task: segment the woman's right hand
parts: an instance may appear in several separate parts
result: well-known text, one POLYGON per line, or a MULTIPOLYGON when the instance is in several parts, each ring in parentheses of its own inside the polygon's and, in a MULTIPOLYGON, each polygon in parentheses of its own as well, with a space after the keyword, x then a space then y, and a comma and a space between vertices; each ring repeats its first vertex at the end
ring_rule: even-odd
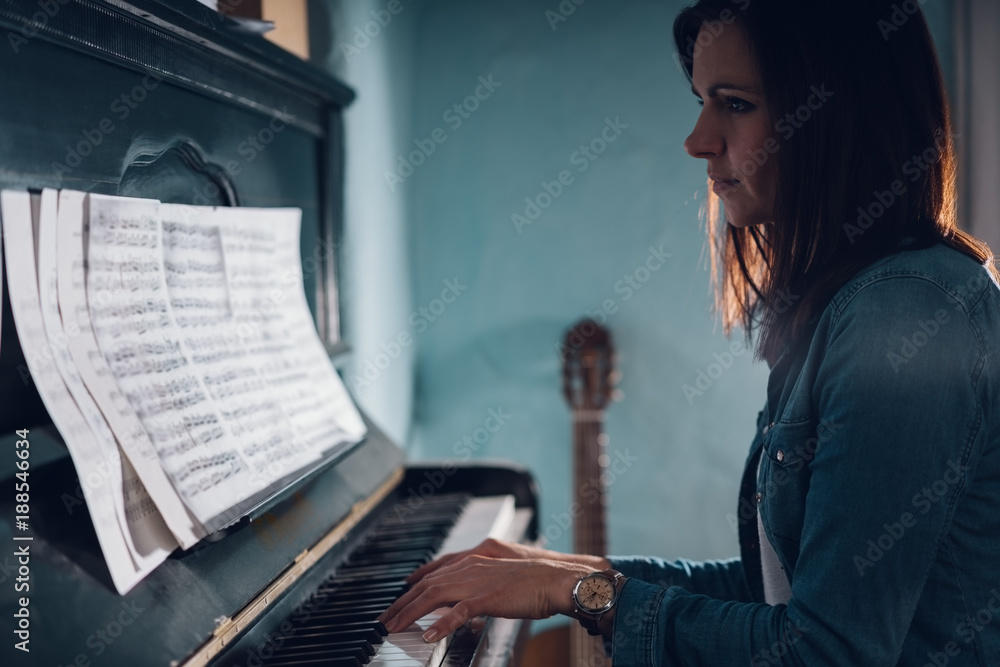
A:
POLYGON ((407 579, 408 583, 413 584, 440 568, 467 556, 475 555, 491 558, 531 560, 549 560, 586 565, 596 571, 607 569, 611 567, 610 561, 600 556, 566 554, 521 544, 506 542, 492 538, 488 538, 470 550, 446 554, 414 571, 407 579))

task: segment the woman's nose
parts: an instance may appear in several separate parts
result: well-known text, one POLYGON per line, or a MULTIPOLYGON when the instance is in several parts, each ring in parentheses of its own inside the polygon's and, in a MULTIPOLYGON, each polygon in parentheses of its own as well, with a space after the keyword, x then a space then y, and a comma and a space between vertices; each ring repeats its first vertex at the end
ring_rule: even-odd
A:
POLYGON ((691 156, 697 158, 707 158, 719 156, 724 151, 724 142, 721 135, 714 126, 707 112, 703 110, 699 116, 695 126, 691 133, 684 142, 684 149, 691 156))

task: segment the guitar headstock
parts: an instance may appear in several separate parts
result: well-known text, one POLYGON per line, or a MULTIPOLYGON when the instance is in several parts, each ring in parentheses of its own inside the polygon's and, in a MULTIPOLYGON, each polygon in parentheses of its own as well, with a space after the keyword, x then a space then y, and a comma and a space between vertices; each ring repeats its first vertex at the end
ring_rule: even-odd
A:
POLYGON ((614 387, 617 381, 617 374, 614 368, 614 351, 610 334, 604 327, 589 319, 583 319, 567 331, 561 350, 563 374, 563 391, 568 404, 575 411, 588 410, 603 411, 615 396, 616 391, 614 387))

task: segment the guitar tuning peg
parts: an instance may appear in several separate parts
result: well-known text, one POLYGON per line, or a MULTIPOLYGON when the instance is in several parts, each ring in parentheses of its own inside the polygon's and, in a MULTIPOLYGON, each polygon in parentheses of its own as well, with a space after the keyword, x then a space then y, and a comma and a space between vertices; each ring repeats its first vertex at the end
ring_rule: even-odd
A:
POLYGON ((622 390, 617 388, 612 391, 611 396, 611 400, 614 402, 621 402, 624 398, 624 394, 622 390))
POLYGON ((608 377, 609 384, 615 386, 619 384, 621 380, 622 376, 621 370, 616 369, 611 372, 608 377))

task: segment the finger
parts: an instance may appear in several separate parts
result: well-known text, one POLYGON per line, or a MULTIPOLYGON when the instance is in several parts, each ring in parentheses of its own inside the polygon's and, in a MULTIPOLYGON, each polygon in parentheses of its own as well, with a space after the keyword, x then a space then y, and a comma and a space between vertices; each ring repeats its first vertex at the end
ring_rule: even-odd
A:
POLYGON ((406 582, 411 585, 419 581, 428 575, 443 567, 452 563, 469 554, 471 550, 457 552, 445 555, 418 568, 407 577, 406 582))
POLYGON ((399 613, 410 604, 417 594, 415 590, 409 589, 394 602, 379 616, 377 620, 384 624, 389 631, 393 631, 395 627, 393 620, 399 613))
POLYGON ((425 579, 398 599, 383 615, 385 619, 383 623, 390 632, 397 632, 409 626, 420 618, 440 607, 450 606, 474 595, 476 591, 474 582, 456 581, 451 577, 446 576, 425 579))
POLYGON ((475 610, 478 605, 477 599, 461 601, 425 631, 422 636, 425 642, 431 643, 456 631, 472 618, 479 615, 475 610))
POLYGON ((500 557, 504 555, 505 547, 508 552, 509 546, 492 538, 487 538, 474 547, 466 550, 444 554, 430 563, 423 565, 411 574, 411 578, 416 579, 418 574, 422 577, 428 573, 444 565, 469 556, 500 557))
POLYGON ((493 538, 487 538, 475 547, 462 551, 446 554, 435 560, 420 567, 407 577, 407 583, 413 584, 438 569, 468 556, 504 557, 514 555, 511 545, 501 542, 493 538))
POLYGON ((400 632, 409 627, 419 619, 439 608, 448 604, 446 603, 437 603, 433 594, 423 592, 408 600, 401 599, 398 608, 387 610, 384 625, 390 633, 400 632))
MULTIPOLYGON (((382 622, 390 632, 406 627, 414 620, 421 616, 416 616, 412 620, 408 620, 414 611, 411 607, 427 589, 430 582, 437 577, 430 577, 429 580, 425 578, 405 592, 380 615, 378 620, 382 622), (394 617, 399 616, 405 610, 404 617, 398 620, 394 617)), ((428 612, 434 609, 430 608, 428 612)))

